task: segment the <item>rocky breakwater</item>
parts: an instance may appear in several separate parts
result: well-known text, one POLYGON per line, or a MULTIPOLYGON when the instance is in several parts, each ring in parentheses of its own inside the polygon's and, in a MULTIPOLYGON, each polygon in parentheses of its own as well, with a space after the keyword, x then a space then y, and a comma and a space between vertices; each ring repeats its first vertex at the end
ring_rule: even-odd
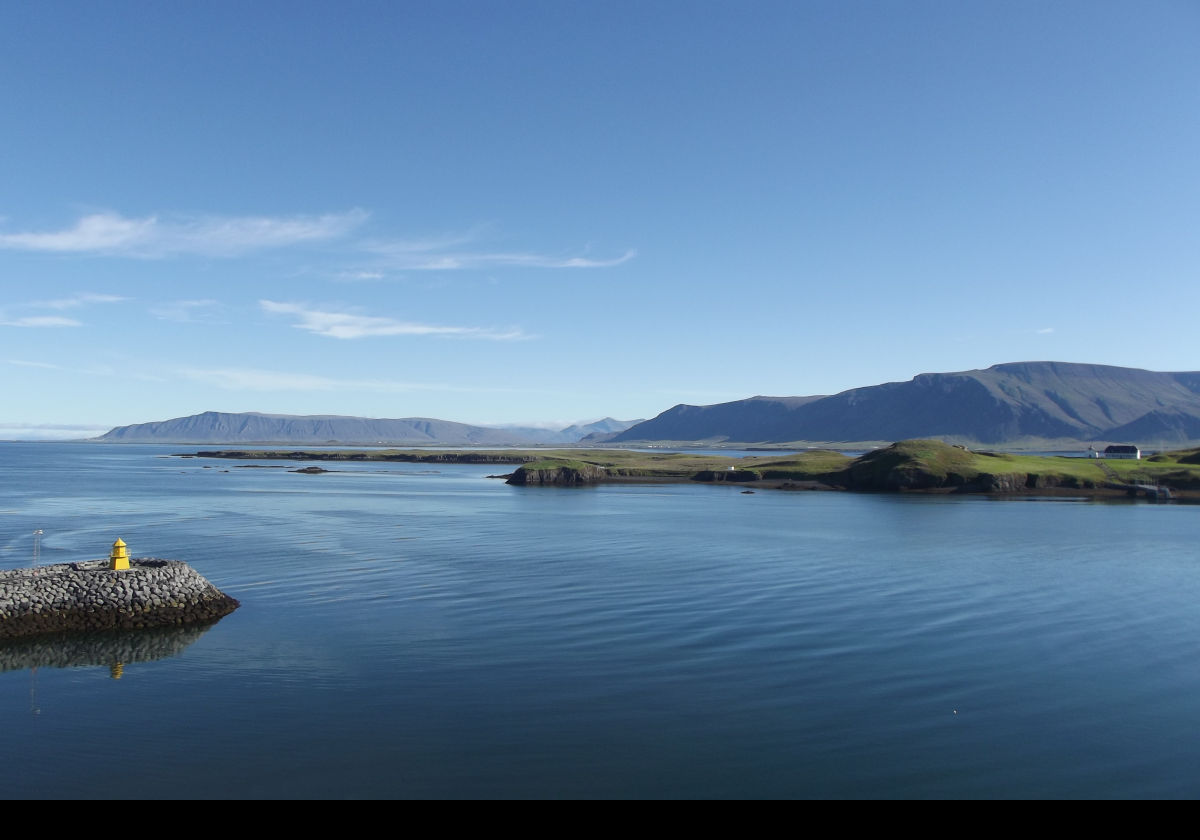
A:
POLYGON ((212 622, 234 611, 240 603, 222 592, 184 562, 145 558, 129 560, 129 569, 112 569, 106 560, 59 564, 0 572, 0 640, 54 632, 152 628, 212 622))

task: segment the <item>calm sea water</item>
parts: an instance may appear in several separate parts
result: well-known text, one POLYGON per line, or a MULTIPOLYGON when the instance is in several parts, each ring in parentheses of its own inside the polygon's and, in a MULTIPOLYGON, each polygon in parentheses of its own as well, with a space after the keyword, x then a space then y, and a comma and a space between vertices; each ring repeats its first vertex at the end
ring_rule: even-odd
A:
POLYGON ((1159 798, 1200 796, 1200 507, 1174 504, 760 491, 705 485, 614 485, 585 489, 513 488, 487 476, 496 466, 338 465, 332 474, 300 475, 285 467, 169 457, 187 447, 0 443, 0 566, 29 566, 38 528, 42 563, 103 557, 118 536, 138 555, 185 560, 243 605, 207 631, 166 638, 79 640, 48 650, 0 649, 11 664, 0 675, 0 795, 9 798, 477 798, 481 797, 864 798, 1159 798))

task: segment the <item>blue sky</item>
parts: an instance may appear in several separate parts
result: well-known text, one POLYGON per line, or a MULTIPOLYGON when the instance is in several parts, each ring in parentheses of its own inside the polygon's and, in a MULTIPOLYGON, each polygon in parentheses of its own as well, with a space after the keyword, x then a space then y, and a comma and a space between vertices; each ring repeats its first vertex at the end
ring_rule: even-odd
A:
POLYGON ((815 394, 1016 360, 1064 360, 1166 370, 1200 370, 1195 320, 1200 300, 1200 2, 1144 2, 508 2, 210 2, 0 3, 0 289, 0 437, 74 436, 210 410, 445 419, 496 424, 650 417, 678 403, 707 404, 751 396, 815 394))

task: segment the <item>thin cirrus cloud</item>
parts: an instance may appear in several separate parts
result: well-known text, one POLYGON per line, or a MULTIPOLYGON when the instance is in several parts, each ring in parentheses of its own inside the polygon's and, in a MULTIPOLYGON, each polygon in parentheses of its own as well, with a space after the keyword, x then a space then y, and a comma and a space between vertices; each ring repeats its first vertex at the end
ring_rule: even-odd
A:
POLYGON ((230 368, 205 369, 198 368, 188 368, 179 370, 179 374, 189 379, 230 390, 273 391, 288 391, 292 390, 309 391, 315 390, 322 391, 336 390, 347 385, 335 379, 313 375, 252 369, 230 368))
POLYGON ((443 240, 401 241, 368 244, 367 248, 381 258, 389 268, 397 270, 427 270, 432 271, 465 270, 510 267, 563 269, 578 268, 600 268, 617 266, 634 258, 637 252, 629 249, 619 256, 605 259, 598 259, 582 256, 560 256, 527 252, 474 251, 458 247, 469 241, 469 236, 443 240))
POLYGON ((387 380, 349 380, 308 374, 247 368, 186 368, 176 372, 181 377, 227 390, 250 391, 364 391, 384 393, 401 393, 417 391, 453 391, 460 392, 495 391, 500 389, 484 389, 468 388, 438 383, 417 383, 387 380))
POLYGON ((22 367, 28 367, 52 370, 61 370, 65 369, 58 365, 44 362, 15 359, 7 359, 6 363, 12 365, 22 367))
MULTIPOLYGON (((117 376, 117 370, 110 366, 101 364, 85 364, 81 366, 65 366, 57 364, 39 361, 16 359, 6 359, 6 363, 14 366, 54 371, 91 377, 104 376, 117 376)), ((137 372, 131 373, 125 372, 121 375, 126 379, 136 379, 150 381, 163 381, 160 379, 137 372)))
MULTIPOLYGON (((160 258, 180 256, 235 257, 258 251, 344 239, 368 219, 368 212, 358 208, 342 213, 285 216, 155 215, 132 217, 108 210, 82 216, 70 227, 47 231, 0 232, 0 250, 138 258, 160 258)), ((425 271, 483 270, 508 267, 555 269, 605 268, 622 264, 637 256, 633 249, 612 257, 598 258, 585 254, 561 255, 529 251, 498 251, 475 247, 482 235, 479 228, 463 233, 421 239, 349 240, 340 245, 349 253, 369 254, 380 264, 344 274, 338 279, 375 280, 385 277, 378 269, 425 271)))
MULTIPOLYGON (((17 305, 16 309, 46 309, 60 311, 80 308, 88 305, 119 302, 127 299, 117 295, 88 293, 81 293, 66 298, 38 301, 17 305)), ((0 311, 0 326, 39 328, 76 327, 82 326, 82 321, 61 315, 48 315, 42 314, 8 317, 0 311)))
POLYGON ((343 236, 362 223, 367 217, 366 211, 356 209, 345 213, 314 216, 268 217, 245 216, 241 217, 206 216, 163 218, 154 215, 141 218, 129 218, 113 212, 94 213, 80 218, 72 227, 56 231, 0 233, 0 249, 152 258, 176 255, 235 256, 252 251, 330 240, 343 236))
POLYGON ((208 299, 170 301, 150 307, 149 311, 152 316, 161 320, 183 323, 223 323, 224 305, 217 301, 208 299))
POLYGON ((357 270, 355 271, 345 271, 338 273, 335 277, 336 280, 344 282, 358 282, 383 280, 387 277, 383 272, 367 270, 357 270))
POLYGON ((486 234, 487 226, 480 226, 465 232, 415 239, 376 240, 364 243, 364 247, 378 257, 391 269, 443 271, 513 267, 565 269, 570 268, 601 268, 619 265, 634 258, 637 252, 628 250, 616 257, 598 259, 581 255, 568 256, 522 251, 497 251, 480 249, 474 245, 486 234))
POLYGON ((26 306, 60 310, 77 308, 93 304, 122 302, 128 299, 124 297, 110 294, 81 293, 70 297, 51 300, 31 302, 26 306))
POLYGON ((75 319, 59 316, 24 316, 24 317, 0 319, 0 326, 35 328, 45 328, 78 327, 83 323, 75 319))
POLYGON ((529 337, 520 330, 438 325, 409 322, 386 317, 364 315, 353 313, 313 309, 304 304, 261 300, 259 304, 264 311, 270 314, 289 316, 295 319, 294 327, 322 336, 340 339, 354 339, 378 336, 426 336, 468 338, 488 340, 515 340, 529 337))

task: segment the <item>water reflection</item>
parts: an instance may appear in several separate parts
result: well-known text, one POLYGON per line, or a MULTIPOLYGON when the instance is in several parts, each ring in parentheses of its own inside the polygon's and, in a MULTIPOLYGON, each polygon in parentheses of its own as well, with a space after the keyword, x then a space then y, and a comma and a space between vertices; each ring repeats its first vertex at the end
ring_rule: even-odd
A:
POLYGON ((0 642, 0 672, 41 668, 60 668, 101 667, 108 668, 113 679, 119 679, 127 665, 158 660, 177 656, 207 632, 216 622, 207 624, 155 629, 56 634, 0 642))

